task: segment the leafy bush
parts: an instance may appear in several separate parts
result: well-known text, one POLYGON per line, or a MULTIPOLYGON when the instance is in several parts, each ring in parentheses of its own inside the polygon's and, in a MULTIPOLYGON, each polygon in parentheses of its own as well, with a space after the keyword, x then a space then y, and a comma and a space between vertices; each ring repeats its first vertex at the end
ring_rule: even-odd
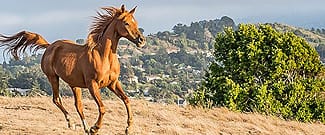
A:
POLYGON ((233 110, 248 112, 259 112, 264 114, 275 115, 285 118, 307 121, 318 120, 325 123, 325 110, 324 89, 324 81, 322 75, 324 68, 319 59, 317 52, 303 39, 298 37, 292 33, 280 33, 276 31, 269 25, 258 25, 260 26, 242 24, 236 32, 229 28, 222 33, 217 35, 214 54, 215 60, 210 66, 206 74, 201 88, 194 93, 190 101, 191 104, 207 107, 218 106, 225 106, 233 110))

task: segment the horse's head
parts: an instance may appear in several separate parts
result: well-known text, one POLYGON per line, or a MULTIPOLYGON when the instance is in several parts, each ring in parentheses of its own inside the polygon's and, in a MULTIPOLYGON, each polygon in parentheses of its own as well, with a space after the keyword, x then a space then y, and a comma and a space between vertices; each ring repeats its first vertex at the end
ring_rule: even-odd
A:
POLYGON ((145 43, 145 39, 141 32, 139 31, 137 22, 134 17, 133 15, 136 9, 136 7, 129 11, 126 10, 124 5, 122 5, 120 11, 121 9, 121 13, 117 18, 118 23, 116 25, 117 31, 120 36, 126 38, 132 42, 138 46, 136 47, 143 47, 145 43))

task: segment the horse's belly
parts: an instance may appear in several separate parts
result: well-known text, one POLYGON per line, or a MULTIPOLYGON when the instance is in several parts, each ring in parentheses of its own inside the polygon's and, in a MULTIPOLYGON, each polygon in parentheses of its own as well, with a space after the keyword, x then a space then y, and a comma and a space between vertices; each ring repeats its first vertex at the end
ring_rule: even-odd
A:
POLYGON ((72 77, 68 77, 64 76, 66 77, 60 77, 63 81, 67 83, 69 86, 74 87, 87 88, 86 84, 85 83, 83 78, 81 77, 79 77, 75 78, 77 77, 70 78, 72 77))
POLYGON ((80 72, 77 68, 71 69, 68 68, 70 67, 65 67, 61 68, 61 71, 57 66, 56 74, 64 81, 70 86, 73 87, 80 87, 85 88, 86 86, 82 72, 80 72), (63 70, 64 69, 66 70, 63 70))

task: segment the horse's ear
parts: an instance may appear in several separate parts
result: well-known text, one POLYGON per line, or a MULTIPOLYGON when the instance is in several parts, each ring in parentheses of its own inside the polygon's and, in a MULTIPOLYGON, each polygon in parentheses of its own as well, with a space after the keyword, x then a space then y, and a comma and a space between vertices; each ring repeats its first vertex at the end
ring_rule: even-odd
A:
POLYGON ((124 3, 121 7, 122 13, 125 12, 125 8, 124 3))
POLYGON ((131 14, 135 14, 134 13, 137 7, 136 5, 129 13, 131 14))

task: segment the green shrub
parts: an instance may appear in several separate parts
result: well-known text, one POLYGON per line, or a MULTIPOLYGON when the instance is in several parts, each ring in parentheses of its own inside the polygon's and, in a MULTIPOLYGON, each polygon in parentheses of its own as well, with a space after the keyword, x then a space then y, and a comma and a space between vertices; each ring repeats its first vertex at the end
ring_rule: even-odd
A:
POLYGON ((325 123, 325 100, 322 94, 324 91, 324 80, 322 74, 324 71, 324 67, 321 63, 317 52, 303 39, 298 37, 292 33, 280 33, 276 31, 269 25, 246 25, 242 24, 237 31, 233 31, 231 28, 225 29, 224 33, 218 34, 216 39, 214 56, 215 60, 210 66, 202 83, 202 87, 195 92, 189 102, 194 105, 200 105, 205 107, 220 106, 225 106, 233 110, 247 112, 259 112, 265 114, 278 116, 289 119, 295 119, 301 121, 309 121, 318 120, 325 123))

